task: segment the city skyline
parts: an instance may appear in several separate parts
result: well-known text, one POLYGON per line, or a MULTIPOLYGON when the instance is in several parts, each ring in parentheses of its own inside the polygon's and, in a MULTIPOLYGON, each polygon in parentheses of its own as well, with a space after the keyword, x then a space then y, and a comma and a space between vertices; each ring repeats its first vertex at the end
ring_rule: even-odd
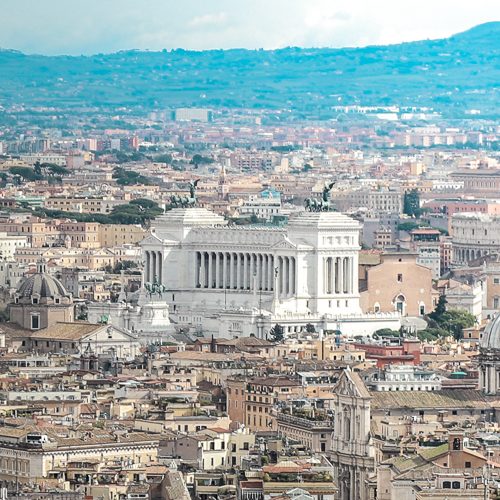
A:
POLYGON ((110 0, 104 4, 91 0, 84 3, 53 0, 42 3, 25 0, 18 2, 7 0, 2 5, 3 28, 0 34, 0 47, 45 55, 87 55, 132 49, 155 50, 180 48, 196 50, 237 48, 272 49, 289 46, 312 47, 336 47, 380 45, 427 39, 447 37, 483 23, 500 19, 500 6, 491 0, 481 0, 472 4, 462 5, 446 0, 438 2, 405 2, 404 6, 390 0, 374 3, 363 0, 329 2, 324 0, 305 1, 301 0, 276 0, 270 4, 260 0, 249 2, 232 2, 220 0, 208 4, 197 0, 188 0, 181 5, 170 1, 147 0, 139 10, 135 2, 110 0), (21 9, 30 16, 18 15, 21 9))

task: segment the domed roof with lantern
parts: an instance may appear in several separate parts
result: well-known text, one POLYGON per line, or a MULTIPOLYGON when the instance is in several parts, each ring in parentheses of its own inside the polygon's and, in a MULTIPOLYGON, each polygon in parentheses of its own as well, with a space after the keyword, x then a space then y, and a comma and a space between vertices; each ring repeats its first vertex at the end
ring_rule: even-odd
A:
POLYGON ((480 344, 480 348, 484 350, 496 350, 500 351, 500 313, 497 313, 493 319, 486 327, 482 338, 480 344))
POLYGON ((41 299, 45 298, 48 299, 58 297, 71 297, 64 287, 61 282, 46 272, 46 265, 44 261, 39 261, 37 264, 37 273, 23 280, 19 286, 16 293, 19 298, 28 298, 33 296, 37 296, 41 299))

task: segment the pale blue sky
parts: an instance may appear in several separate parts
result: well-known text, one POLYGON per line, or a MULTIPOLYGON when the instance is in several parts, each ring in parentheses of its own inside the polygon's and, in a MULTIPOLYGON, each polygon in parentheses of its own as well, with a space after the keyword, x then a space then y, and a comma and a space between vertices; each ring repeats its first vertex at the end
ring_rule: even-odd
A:
POLYGON ((58 54, 88 54, 129 49, 151 49, 174 48, 199 49, 244 47, 249 48, 275 48, 287 46, 327 46, 334 47, 394 43, 429 38, 445 37, 484 22, 500 20, 500 2, 496 0, 216 0, 0 0, 0 47, 16 49, 29 53, 58 54))

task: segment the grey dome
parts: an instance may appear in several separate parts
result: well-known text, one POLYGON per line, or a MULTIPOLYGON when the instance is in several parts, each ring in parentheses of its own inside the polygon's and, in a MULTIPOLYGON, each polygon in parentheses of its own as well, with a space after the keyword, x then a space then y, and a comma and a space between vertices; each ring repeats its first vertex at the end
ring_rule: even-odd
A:
POLYGON ((69 295, 61 283, 50 275, 46 273, 37 273, 32 276, 25 279, 20 285, 16 293, 21 297, 30 297, 37 294, 40 298, 49 298, 57 296, 62 297, 68 297, 69 295))
POLYGON ((482 338, 480 343, 480 347, 487 350, 492 349, 500 350, 500 312, 493 319, 486 327, 482 338))

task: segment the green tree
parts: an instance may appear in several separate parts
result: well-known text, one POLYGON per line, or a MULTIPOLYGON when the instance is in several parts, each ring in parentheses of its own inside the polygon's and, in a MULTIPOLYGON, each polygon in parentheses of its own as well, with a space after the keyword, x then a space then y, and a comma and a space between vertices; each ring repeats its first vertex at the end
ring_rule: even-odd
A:
POLYGON ((429 327, 423 330, 422 330, 417 333, 417 337, 422 341, 434 341, 448 336, 449 332, 443 329, 439 328, 433 328, 429 327))
POLYGON ((476 323, 476 317, 467 311, 463 310, 458 310, 454 309, 452 310, 448 310, 443 314, 440 326, 449 332, 457 340, 461 340, 463 333, 463 329, 473 327, 476 323))
POLYGON ((376 330, 373 335, 373 339, 377 339, 385 337, 400 337, 401 335, 399 331, 390 329, 391 328, 381 328, 383 329, 376 330))
POLYGON ((155 201, 144 198, 139 198, 129 202, 130 205, 133 205, 141 207, 148 210, 155 209, 159 209, 159 206, 155 201))
POLYGON ((136 267, 136 263, 133 261, 127 260, 123 260, 125 261, 121 261, 117 262, 113 269, 113 273, 118 273, 122 271, 122 270, 126 270, 131 269, 136 267))
POLYGON ((43 173, 41 164, 39 160, 37 160, 34 165, 34 170, 35 174, 40 175, 44 174, 43 173))
POLYGON ((199 154, 194 154, 190 162, 192 164, 196 166, 198 166, 202 164, 210 164, 214 162, 212 158, 204 156, 199 154))
POLYGON ((447 334, 452 335, 455 339, 459 340, 462 336, 464 328, 469 328, 474 326, 476 322, 476 317, 467 311, 456 309, 446 309, 447 300, 444 294, 440 296, 440 297, 434 311, 428 315, 429 319, 435 324, 435 328, 447 332, 447 334))
POLYGON ((420 225, 412 221, 408 221, 398 224, 398 227, 397 225, 398 230, 409 232, 420 227, 420 225))
POLYGON ((275 342, 279 342, 283 341, 284 337, 284 327, 281 325, 277 323, 270 329, 269 334, 271 336, 271 340, 275 342))
POLYGON ((33 168, 29 167, 14 166, 9 168, 10 173, 15 176, 20 176, 24 181, 29 182, 39 180, 43 180, 43 175, 37 174, 33 168))
POLYGON ((170 154, 161 154, 157 156, 154 159, 155 162, 164 163, 170 164, 172 161, 172 155, 170 154))
POLYGON ((405 192, 404 195, 403 211, 406 215, 410 216, 419 217, 421 214, 420 201, 420 197, 418 189, 412 189, 412 190, 405 192))
POLYGON ((49 163, 43 163, 41 166, 44 171, 50 176, 58 176, 65 175, 68 173, 68 169, 66 167, 55 164, 49 163))
POLYGON ((307 333, 315 333, 316 331, 315 326, 313 324, 309 323, 307 323, 305 327, 307 333))
POLYGON ((438 323, 442 322, 441 321, 442 317, 446 311, 446 307, 447 301, 446 297, 443 293, 439 298, 436 307, 433 312, 432 312, 427 316, 438 323))

